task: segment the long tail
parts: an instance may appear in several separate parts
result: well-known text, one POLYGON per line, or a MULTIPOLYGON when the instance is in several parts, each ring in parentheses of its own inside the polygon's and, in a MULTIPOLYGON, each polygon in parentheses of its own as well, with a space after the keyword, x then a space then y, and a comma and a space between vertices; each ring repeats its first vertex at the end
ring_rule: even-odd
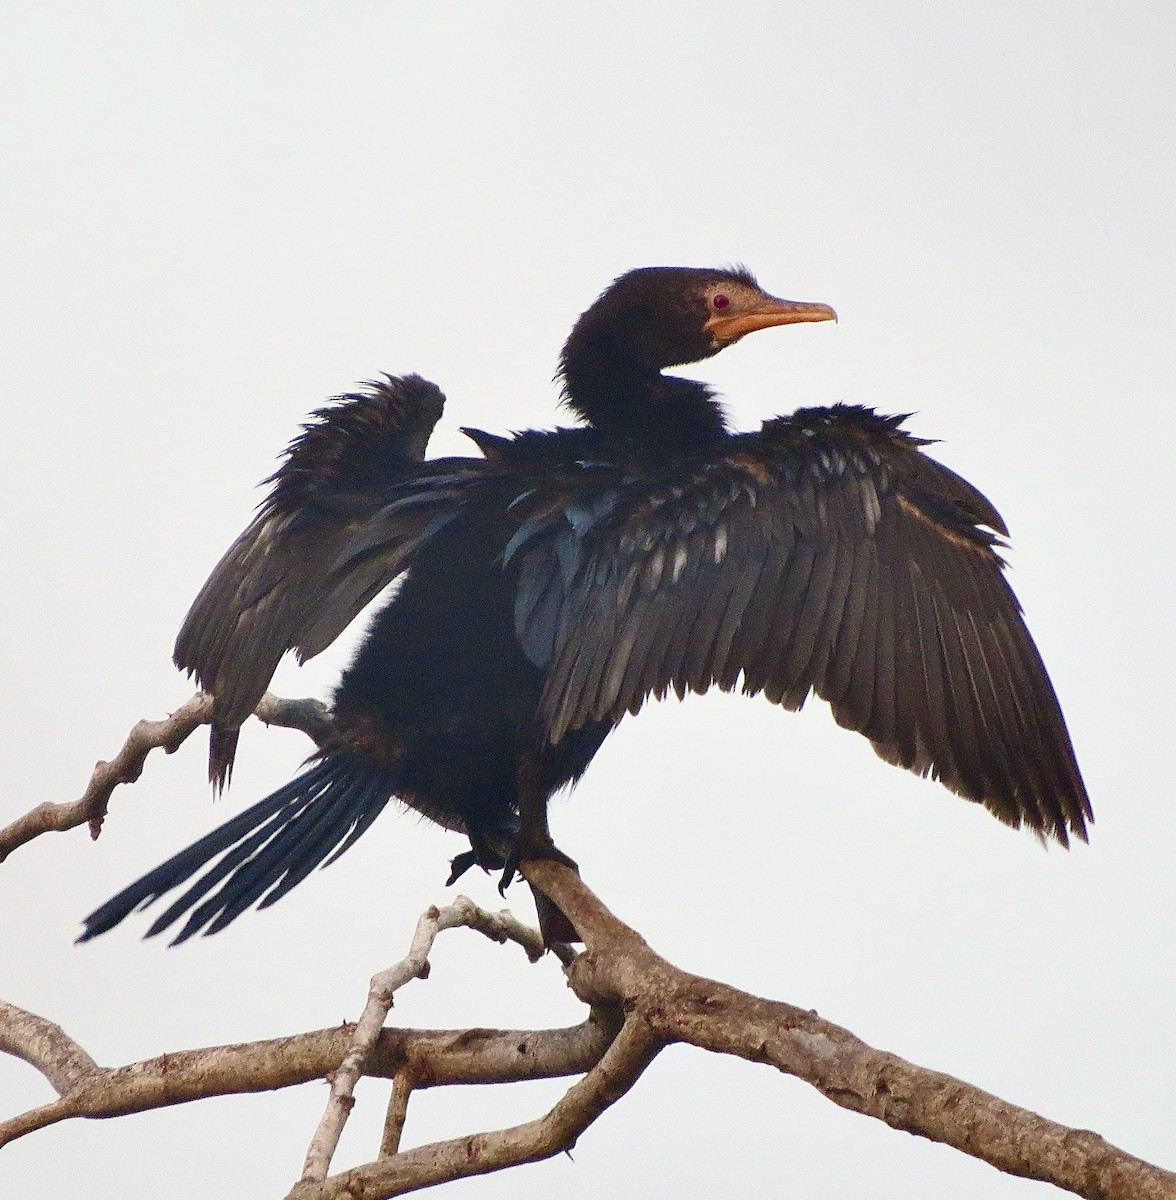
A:
POLYGON ((202 930, 206 935, 220 931, 259 899, 258 908, 268 907, 294 887, 324 860, 333 861, 356 841, 381 812, 397 787, 392 772, 371 770, 349 756, 334 755, 318 762, 279 790, 188 847, 119 893, 87 917, 79 941, 86 941, 116 926, 131 912, 146 907, 186 881, 223 853, 223 857, 200 877, 154 921, 145 936, 155 936, 189 912, 188 919, 171 944, 179 944, 202 930))

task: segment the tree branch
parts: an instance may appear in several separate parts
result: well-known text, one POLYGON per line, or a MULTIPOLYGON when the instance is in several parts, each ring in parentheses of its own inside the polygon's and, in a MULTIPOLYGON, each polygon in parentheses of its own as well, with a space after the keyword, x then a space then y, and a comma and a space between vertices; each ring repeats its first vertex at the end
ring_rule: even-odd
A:
MULTIPOLYGON (((170 1053, 118 1068, 94 1067, 56 1101, 0 1123, 0 1147, 28 1133, 72 1117, 103 1118, 125 1115, 221 1095, 268 1091, 323 1079, 336 1069, 352 1043, 355 1026, 345 1025, 281 1038, 170 1053)), ((428 1076, 423 1086, 502 1083, 576 1075, 591 1068, 612 1039, 612 1031, 591 1017, 576 1027, 546 1030, 423 1030, 390 1028, 382 1030, 367 1069, 367 1076, 390 1079, 410 1060, 428 1076)))
MULTIPOLYGON (((538 932, 517 921, 508 911, 489 913, 462 895, 444 909, 431 905, 419 919, 407 957, 371 978, 367 1002, 355 1029, 352 1043, 339 1066, 332 1073, 330 1094, 324 1115, 309 1147, 301 1179, 312 1182, 324 1179, 354 1102, 354 1088, 365 1070, 397 990, 414 979, 427 979, 430 969, 429 954, 438 935, 449 928, 469 927, 498 942, 514 941, 522 946, 533 963, 543 956, 543 946, 538 932)), ((408 1090, 402 1087, 403 1105, 407 1105, 408 1090)), ((398 1083, 406 1078, 403 1071, 397 1074, 398 1083)))
POLYGON ((631 1088, 664 1044, 639 1015, 630 1015, 598 1064, 576 1083, 545 1116, 507 1129, 461 1137, 427 1145, 351 1169, 320 1182, 302 1181, 289 1192, 287 1200, 382 1200, 446 1182, 545 1159, 571 1149, 585 1129, 631 1088))
MULTIPOLYGON (((200 691, 163 721, 140 720, 132 729, 117 755, 111 761, 98 761, 83 795, 78 800, 64 803, 43 803, 0 830, 0 863, 14 850, 46 832, 70 830, 88 822, 92 839, 99 836, 112 792, 118 785, 134 783, 140 778, 149 752, 159 747, 171 755, 197 727, 212 722, 214 698, 200 691)), ((288 700, 267 693, 255 709, 255 715, 267 724, 302 730, 320 745, 331 729, 329 710, 321 702, 311 699, 288 700)))
MULTIPOLYGON (((361 1023, 270 1041, 169 1054, 121 1068, 101 1068, 55 1023, 0 1001, 0 1049, 32 1063, 59 1092, 60 1099, 0 1124, 0 1144, 69 1117, 109 1117, 224 1094, 266 1090, 331 1077, 331 1102, 289 1200, 380 1199, 550 1156, 570 1148, 595 1118, 629 1089, 663 1045, 679 1042, 765 1064, 807 1082, 840 1106, 960 1150, 1007 1173, 1042 1180, 1092 1200, 1176 1200, 1176 1175, 1126 1153, 1092 1132, 1067 1128, 961 1081, 876 1049, 814 1013, 681 971, 654 952, 636 932, 615 918, 573 871, 553 861, 521 863, 521 872, 570 919, 587 945, 583 955, 556 946, 571 987, 593 1012, 579 1027, 541 1031, 436 1031, 381 1029, 397 987, 427 974, 429 949, 439 930, 465 924, 499 940, 517 940, 534 960, 542 951, 537 935, 504 913, 490 914, 464 901, 425 912, 407 958, 373 978, 361 1023), (414 1088, 555 1077, 587 1072, 544 1117, 521 1125, 397 1152, 408 1100, 414 1088), (332 1177, 324 1177, 352 1100, 356 1080, 363 1074, 395 1079, 380 1159, 332 1177)), ((0 857, 42 832, 89 823, 95 835, 114 787, 138 778, 150 749, 173 750, 212 713, 209 698, 199 694, 164 722, 139 722, 114 760, 98 765, 82 799, 72 804, 43 805, 0 833, 0 857)), ((262 719, 323 737, 330 719, 315 701, 283 701, 267 695, 256 712, 262 719)))
MULTIPOLYGON (((954 1147, 1009 1173, 1042 1180, 1092 1200, 1176 1200, 1176 1176, 1110 1145, 1097 1134, 1060 1125, 958 1080, 875 1049, 817 1014, 681 971, 655 953, 635 932, 613 917, 574 873, 557 863, 526 862, 521 870, 570 917, 588 945, 566 970, 572 988, 594 1011, 588 1021, 572 1029, 528 1032, 380 1030, 363 1071, 370 1076, 404 1079, 403 1088, 462 1083, 504 1082, 588 1072, 545 1117, 509 1129, 469 1136, 390 1155, 328 1179, 302 1181, 290 1193, 291 1200, 330 1200, 348 1195, 380 1200, 453 1179, 548 1157, 570 1147, 600 1113, 628 1090, 662 1046, 676 1041, 766 1064, 809 1083, 838 1105, 954 1147), (615 1038, 609 1014, 626 1013, 622 1033, 615 1038)), ((0 1047, 31 1061, 63 1092, 62 1099, 0 1124, 0 1144, 71 1116, 114 1116, 221 1094, 268 1090, 329 1076, 358 1045, 356 1025, 271 1041, 170 1054, 122 1068, 101 1069, 54 1024, 6 1004, 0 1008, 0 1047)), ((422 975, 420 944, 393 972, 392 984, 422 975)), ((425 943, 445 921, 440 910, 426 914, 425 943)))
POLYGON ((378 1157, 388 1157, 398 1152, 407 1116, 408 1103, 415 1085, 410 1071, 407 1067, 396 1074, 390 1095, 378 1157))
POLYGON ((55 1023, 0 999, 0 1051, 18 1057, 38 1069, 59 1094, 67 1093, 99 1068, 92 1058, 55 1023))
POLYGON ((795 1006, 756 997, 732 987, 681 971, 655 953, 634 931, 616 919, 573 871, 555 862, 527 862, 521 872, 557 904, 585 939, 588 948, 567 971, 573 991, 589 1004, 620 1003, 643 1018, 654 1033, 664 1038, 770 1065, 811 1085, 840 1106, 881 1120, 894 1127, 953 1147, 1010 1174, 1044 1181, 1092 1200, 1176 1200, 1176 1175, 1120 1150, 1093 1132, 1067 1127, 1000 1099, 965 1082, 875 1049, 843 1028, 795 1006))

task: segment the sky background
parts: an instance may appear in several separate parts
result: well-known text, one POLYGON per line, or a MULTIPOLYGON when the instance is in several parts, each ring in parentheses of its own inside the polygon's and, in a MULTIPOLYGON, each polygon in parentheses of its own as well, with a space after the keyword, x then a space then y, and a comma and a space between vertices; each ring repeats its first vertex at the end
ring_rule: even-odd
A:
MULTIPOLYGON (((798 717, 759 701, 719 696, 651 707, 612 737, 575 794, 553 805, 553 832, 606 902, 679 966, 820 1012, 869 1041, 1175 1168, 1176 808, 1172 793, 1173 393, 1176 10, 1170 3, 692 3, 10 3, 0 48, 0 306, 5 588, 0 593, 5 822, 43 801, 73 800, 138 718, 163 716, 192 691, 169 663, 174 633, 208 571, 248 519, 262 479, 309 409, 379 371, 421 371, 450 396, 431 453, 469 453, 461 424, 501 432, 559 421, 552 371, 571 322, 613 277, 634 265, 748 263, 773 293, 834 304, 841 324, 765 331, 691 372, 717 386, 741 428, 797 406, 846 400, 916 414, 909 426, 995 502, 1013 531, 1012 578, 1062 701, 1097 814, 1090 847, 1046 850, 937 786, 887 767, 815 702, 798 717)), ((56 1020, 102 1064, 316 1028, 357 1017, 371 973, 403 956, 420 910, 451 895, 441 884, 461 840, 389 811, 342 862, 221 935, 176 950, 138 941, 142 920, 82 948, 71 945, 81 917, 139 874, 288 779, 309 748, 300 734, 248 727, 232 792, 214 808, 204 782, 204 734, 115 794, 105 832, 43 836, 0 865, 0 996, 56 1020)), ((771 1070, 674 1048, 564 1158, 449 1186, 470 1200, 599 1195, 1044 1198, 1048 1190, 849 1113, 771 1070)), ((0 1154, 3 1194, 71 1200, 282 1196, 296 1177, 327 1092, 313 1085, 35 1133, 0 1154)), ((400 993, 392 1020, 403 1025, 530 1027, 581 1019, 557 968, 460 932, 437 945, 432 978, 400 993)), ((546 1109, 566 1083, 427 1092, 411 1102, 406 1145, 524 1120, 546 1109)), ((373 1156, 388 1085, 364 1083, 336 1167, 373 1156)), ((362 624, 317 661, 278 675, 281 694, 327 696, 362 624)), ((50 1088, 24 1063, 0 1059, 0 1113, 49 1100, 50 1088)), ((497 908, 491 879, 469 875, 462 887, 497 908)))

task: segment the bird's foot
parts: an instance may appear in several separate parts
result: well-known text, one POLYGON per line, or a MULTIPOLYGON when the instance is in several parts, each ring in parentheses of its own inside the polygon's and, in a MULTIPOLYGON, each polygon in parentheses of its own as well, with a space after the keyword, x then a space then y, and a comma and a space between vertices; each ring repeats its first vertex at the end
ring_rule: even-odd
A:
POLYGON ((499 887, 500 895, 505 896, 506 888, 511 884, 518 873, 518 867, 521 862, 529 860, 539 860, 559 862, 579 874, 578 863, 560 850, 551 841, 536 846, 521 846, 516 844, 507 856, 502 871, 499 887))
POLYGON ((477 864, 477 855, 471 850, 462 853, 451 859, 451 871, 445 885, 447 887, 453 886, 469 869, 477 864))
MULTIPOLYGON (((451 859, 451 870, 446 886, 451 886, 472 867, 478 866, 487 871, 502 870, 499 889, 502 896, 518 874, 519 863, 530 860, 543 860, 559 862, 578 873, 578 864, 554 845, 549 837, 541 839, 524 839, 519 837, 517 829, 505 830, 500 829, 486 834, 471 834, 471 849, 451 859)), ((533 888, 540 929, 547 947, 556 942, 574 943, 581 940, 575 928, 563 913, 541 892, 533 888)))
POLYGON ((451 861, 451 871, 445 886, 451 886, 472 867, 477 866, 488 872, 505 869, 510 859, 511 853, 510 848, 517 834, 517 827, 512 826, 505 829, 496 829, 486 833, 470 832, 471 849, 454 857, 451 861))

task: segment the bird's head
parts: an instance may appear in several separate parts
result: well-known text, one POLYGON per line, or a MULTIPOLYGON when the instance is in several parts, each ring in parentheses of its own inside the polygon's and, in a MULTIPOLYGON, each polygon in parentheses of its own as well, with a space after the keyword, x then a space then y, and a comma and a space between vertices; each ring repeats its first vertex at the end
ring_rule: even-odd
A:
POLYGON ((637 367, 655 371, 708 358, 752 331, 782 324, 836 320, 836 313, 829 305, 780 299, 765 292, 746 268, 707 268, 650 267, 633 270, 617 278, 578 320, 563 349, 562 362, 565 370, 587 346, 637 367))

